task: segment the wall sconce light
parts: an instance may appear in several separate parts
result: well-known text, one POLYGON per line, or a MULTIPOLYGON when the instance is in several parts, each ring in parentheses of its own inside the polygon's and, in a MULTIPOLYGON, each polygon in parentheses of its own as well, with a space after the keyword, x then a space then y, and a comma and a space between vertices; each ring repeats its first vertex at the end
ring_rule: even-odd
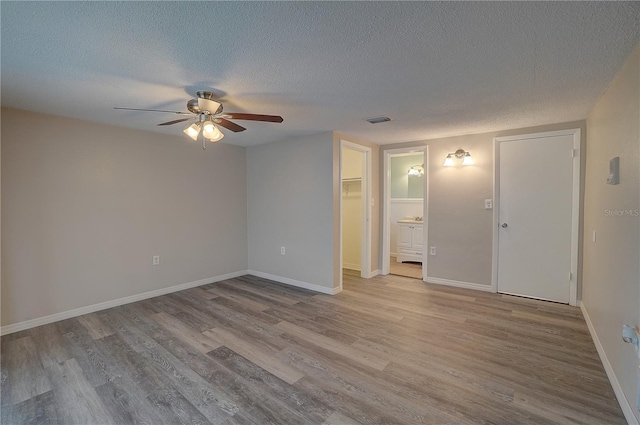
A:
POLYGON ((473 165, 474 163, 473 159, 468 151, 464 151, 463 149, 459 149, 453 153, 449 153, 445 159, 443 166, 454 166, 453 156, 459 159, 463 159, 462 161, 462 165, 473 165))
POLYGON ((420 164, 418 165, 414 165, 409 168, 408 173, 409 176, 416 176, 418 177, 423 175, 424 173, 424 164, 420 164))

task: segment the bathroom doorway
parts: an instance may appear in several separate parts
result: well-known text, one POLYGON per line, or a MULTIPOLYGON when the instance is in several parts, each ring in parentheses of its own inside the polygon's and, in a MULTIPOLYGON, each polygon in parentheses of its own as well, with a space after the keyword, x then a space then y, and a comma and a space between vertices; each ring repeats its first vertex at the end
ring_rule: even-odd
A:
POLYGON ((427 147, 386 150, 384 158, 384 177, 383 242, 383 274, 391 274, 426 280, 427 259, 428 211, 427 207, 428 191, 428 176, 427 147))

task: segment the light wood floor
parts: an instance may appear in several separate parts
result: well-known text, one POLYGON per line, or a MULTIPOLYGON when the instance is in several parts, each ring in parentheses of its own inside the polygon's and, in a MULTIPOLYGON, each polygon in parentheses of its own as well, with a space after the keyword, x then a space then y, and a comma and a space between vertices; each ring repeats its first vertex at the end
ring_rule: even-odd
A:
POLYGON ((346 274, 343 292, 335 296, 319 295, 246 276, 98 312, 2 337, 1 386, 2 424, 289 424, 506 424, 625 424, 624 420, 579 310, 568 306, 468 290, 444 287, 393 275, 366 280, 346 274))
POLYGON ((396 257, 390 257, 390 264, 389 273, 395 275, 403 276, 418 279, 422 279, 422 264, 417 262, 397 262, 396 257))

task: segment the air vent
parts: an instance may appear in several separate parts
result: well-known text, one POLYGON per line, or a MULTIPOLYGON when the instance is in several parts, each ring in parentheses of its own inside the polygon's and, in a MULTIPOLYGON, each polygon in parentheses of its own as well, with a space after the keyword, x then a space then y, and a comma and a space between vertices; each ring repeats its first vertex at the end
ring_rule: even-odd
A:
POLYGON ((377 117, 371 118, 366 119, 366 121, 372 124, 374 124, 391 121, 392 120, 390 117, 382 116, 381 117, 377 117))

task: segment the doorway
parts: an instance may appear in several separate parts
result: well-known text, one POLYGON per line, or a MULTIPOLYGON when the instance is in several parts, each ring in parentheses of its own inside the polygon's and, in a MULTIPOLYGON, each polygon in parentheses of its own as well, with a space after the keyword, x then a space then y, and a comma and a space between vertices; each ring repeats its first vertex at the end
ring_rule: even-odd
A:
POLYGON ((342 140, 340 140, 340 176, 341 186, 340 209, 340 289, 342 289, 342 276, 345 272, 358 275, 363 278, 371 278, 371 226, 370 222, 371 210, 371 195, 370 190, 371 174, 371 148, 342 140))
POLYGON ((577 301, 578 219, 579 209, 580 158, 580 129, 495 138, 496 168, 496 207, 494 211, 494 283, 497 292, 575 305, 577 301))
POLYGON ((383 249, 382 274, 393 274, 425 280, 427 275, 427 268, 425 248, 428 234, 428 147, 418 147, 386 150, 384 155, 383 230, 382 241, 383 249))

